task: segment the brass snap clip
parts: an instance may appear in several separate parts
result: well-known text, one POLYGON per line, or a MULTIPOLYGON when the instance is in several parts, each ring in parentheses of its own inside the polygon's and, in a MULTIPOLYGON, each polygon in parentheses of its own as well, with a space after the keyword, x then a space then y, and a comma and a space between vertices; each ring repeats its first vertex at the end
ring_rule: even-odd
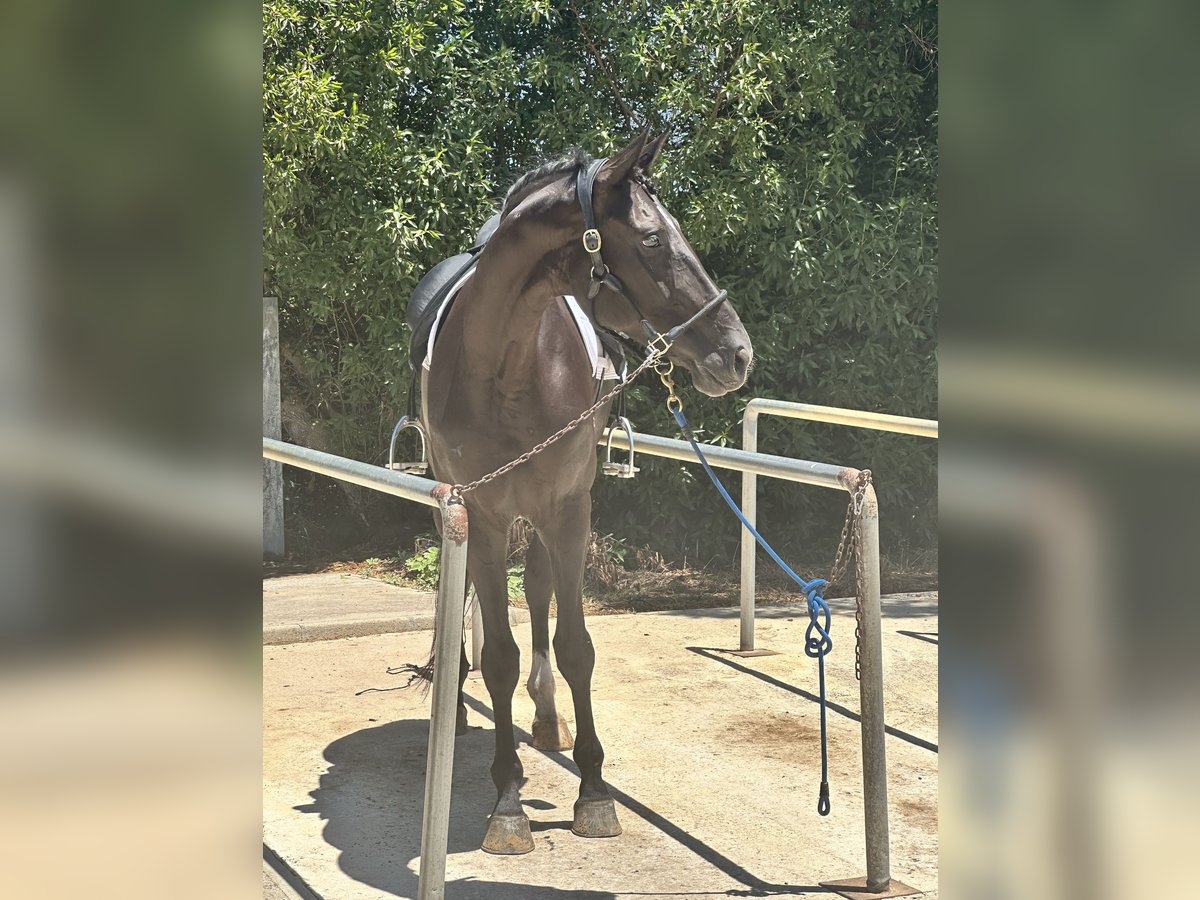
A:
POLYGON ((666 359, 654 367, 668 393, 666 404, 667 410, 673 414, 682 409, 682 402, 676 393, 672 375, 674 363, 666 359))

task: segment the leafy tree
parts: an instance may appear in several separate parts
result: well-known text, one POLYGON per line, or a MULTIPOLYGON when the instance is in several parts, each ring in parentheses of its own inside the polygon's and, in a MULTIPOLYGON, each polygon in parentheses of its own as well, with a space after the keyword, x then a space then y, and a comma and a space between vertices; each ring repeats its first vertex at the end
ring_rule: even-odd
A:
MULTIPOLYGON (((728 290, 753 340, 758 362, 747 390, 715 401, 688 391, 687 412, 709 441, 736 441, 741 409, 751 396, 766 396, 924 416, 936 415, 936 3, 921 1, 678 0, 670 3, 521 0, 500 2, 268 0, 264 7, 264 264, 281 303, 285 369, 285 425, 295 439, 359 458, 379 460, 407 387, 405 299, 424 270, 467 244, 512 179, 541 160, 577 144, 598 155, 615 150, 644 124, 672 135, 655 183, 716 279, 728 290)), ((695 467, 646 460, 647 474, 631 483, 602 478, 596 491, 598 526, 675 556, 732 559, 738 529, 695 467)), ((772 420, 764 426, 763 450, 874 469, 888 543, 933 544, 936 451, 919 439, 772 420)), ((837 536, 844 496, 766 482, 759 519, 793 551, 826 556, 837 536)), ((647 383, 630 392, 635 423, 645 431, 670 432, 657 386, 647 383)))

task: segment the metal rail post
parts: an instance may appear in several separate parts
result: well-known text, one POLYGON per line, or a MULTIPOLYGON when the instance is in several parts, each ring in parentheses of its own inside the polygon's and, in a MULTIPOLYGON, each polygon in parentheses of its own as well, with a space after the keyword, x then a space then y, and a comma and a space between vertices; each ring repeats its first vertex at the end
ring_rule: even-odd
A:
MULTIPOLYGON (((743 450, 757 453, 759 415, 764 414, 937 439, 939 430, 938 421, 763 398, 755 398, 748 403, 743 414, 743 450)), ((750 532, 743 527, 741 536, 740 575, 740 629, 739 652, 754 651, 756 544, 750 532)), ((756 527, 756 474, 743 469, 742 490, 742 509, 749 522, 756 527)))
MULTIPOLYGON (((443 900, 445 893, 445 873, 457 708, 459 670, 457 664, 434 666, 422 829, 418 900, 443 900)), ((443 527, 443 539, 437 609, 435 658, 445 662, 458 659, 463 625, 463 600, 466 591, 467 523, 465 508, 460 502, 450 504, 448 490, 440 496, 443 527)))
MULTIPOLYGON (((467 576, 466 568, 468 527, 466 506, 453 500, 449 485, 325 453, 263 436, 263 457, 433 507, 441 511, 443 540, 436 617, 436 658, 453 661, 460 658, 467 576)), ((457 711, 459 665, 435 665, 433 681, 421 839, 421 856, 418 889, 418 900, 444 900, 446 860, 457 711)))
MULTIPOLYGON (((263 436, 277 440, 281 438, 281 409, 279 343, 279 320, 278 297, 263 297, 263 436)), ((268 557, 283 557, 285 550, 282 463, 272 460, 263 460, 263 556, 268 557)))
MULTIPOLYGON (((842 895, 860 897, 866 892, 892 898, 917 893, 914 889, 890 878, 890 861, 884 709, 879 524, 878 500, 873 485, 866 486, 861 523, 863 599, 860 696, 867 876, 822 884, 842 895)), ((757 475, 849 491, 857 478, 858 470, 757 453, 757 411, 751 403, 743 423, 743 450, 702 444, 711 466, 739 471, 743 474, 743 505, 747 518, 754 522, 754 479, 757 475)), ((743 528, 743 634, 742 650, 753 650, 753 537, 743 528)), ((637 435, 638 454, 697 462, 689 443, 651 435, 637 435)), ((918 421, 906 423, 912 432, 936 437, 936 422, 918 421)), ((627 450, 628 441, 622 430, 611 431, 613 445, 627 450)), ((873 416, 872 427, 890 431, 894 422, 880 421, 888 417, 873 416)), ((792 417, 805 417, 810 410, 798 410, 792 417)), ((852 411, 838 411, 845 418, 854 418, 852 411)), ((610 432, 600 436, 603 444, 610 432)))
MULTIPOLYGON (((756 541, 748 529, 741 527, 740 582, 740 626, 739 651, 754 651, 756 553, 756 541)), ((741 502, 743 513, 752 524, 756 524, 757 498, 756 494, 757 474, 743 471, 741 502)), ((757 436, 758 412, 747 407, 743 423, 743 450, 757 453, 757 436)))
POLYGON ((881 595, 878 503, 873 486, 868 485, 865 493, 861 523, 862 578, 864 590, 861 631, 860 680, 861 740, 863 763, 864 809, 868 892, 881 892, 888 888, 890 881, 890 859, 887 799, 887 779, 881 624, 881 595))

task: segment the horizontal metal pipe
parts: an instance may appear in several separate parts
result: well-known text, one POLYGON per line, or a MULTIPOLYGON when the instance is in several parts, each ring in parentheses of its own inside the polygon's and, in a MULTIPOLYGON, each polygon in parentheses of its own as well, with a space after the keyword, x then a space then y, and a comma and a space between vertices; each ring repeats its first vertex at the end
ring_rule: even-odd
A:
POLYGON ((263 456, 293 466, 433 507, 439 507, 439 501, 431 492, 440 486, 438 482, 408 474, 388 470, 382 467, 348 459, 297 445, 263 437, 263 456))
MULTIPOLYGON (((767 476, 795 482, 842 490, 849 490, 858 474, 857 470, 828 464, 805 461, 701 443, 702 449, 710 464, 714 467, 767 476)), ((698 461, 689 443, 685 441, 635 432, 634 440, 637 454, 661 457, 694 463, 698 461)), ((623 429, 606 429, 601 436, 601 445, 608 440, 610 431, 613 446, 628 450, 629 443, 623 429)))
POLYGON ((763 413, 785 417, 890 432, 907 434, 936 439, 938 435, 938 421, 879 413, 760 398, 755 398, 747 404, 744 415, 745 420, 763 413))

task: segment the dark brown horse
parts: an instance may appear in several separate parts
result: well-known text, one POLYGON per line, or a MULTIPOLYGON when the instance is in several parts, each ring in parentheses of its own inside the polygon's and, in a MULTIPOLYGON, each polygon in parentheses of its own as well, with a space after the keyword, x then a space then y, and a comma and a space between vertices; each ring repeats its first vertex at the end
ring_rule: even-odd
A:
MULTIPOLYGON (((442 324, 423 384, 423 419, 429 432, 431 470, 440 481, 465 485, 526 452, 591 406, 599 394, 593 368, 561 296, 577 296, 594 324, 628 335, 642 335, 646 322, 663 333, 703 312, 674 343, 668 358, 690 371, 695 388, 714 397, 743 386, 751 363, 751 343, 737 315, 706 272, 678 225, 654 194, 648 175, 666 139, 642 135, 614 157, 595 164, 584 155, 548 164, 520 178, 507 193, 498 227, 442 324)), ((534 747, 556 750, 571 748, 571 734, 555 708, 554 678, 549 662, 549 608, 552 592, 559 599, 554 658, 572 693, 577 731, 573 752, 582 777, 572 831, 586 837, 613 837, 621 832, 610 793, 602 777, 603 750, 595 729, 590 688, 595 652, 584 622, 581 595, 591 524, 591 490, 597 467, 597 442, 608 414, 605 410, 513 471, 464 495, 470 522, 468 570, 480 600, 485 633, 481 668, 494 710, 496 746, 491 772, 499 795, 482 846, 494 854, 532 851, 531 827, 518 798, 524 772, 515 747, 511 702, 519 677, 519 650, 509 627, 506 564, 510 526, 520 516, 532 523, 524 586, 531 617, 533 653, 528 689, 535 706, 534 747)), ((465 727, 465 708, 460 705, 460 725, 465 727)))

